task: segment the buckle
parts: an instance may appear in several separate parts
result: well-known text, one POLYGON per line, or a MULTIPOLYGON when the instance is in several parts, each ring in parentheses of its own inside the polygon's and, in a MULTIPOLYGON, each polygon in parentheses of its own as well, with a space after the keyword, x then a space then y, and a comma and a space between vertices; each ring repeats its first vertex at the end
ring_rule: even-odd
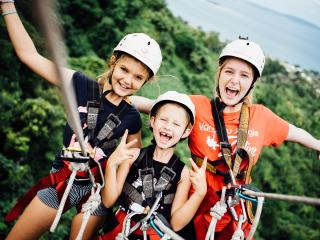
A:
POLYGON ((226 149, 226 148, 232 151, 232 147, 230 143, 228 142, 220 142, 220 148, 222 149, 226 149))

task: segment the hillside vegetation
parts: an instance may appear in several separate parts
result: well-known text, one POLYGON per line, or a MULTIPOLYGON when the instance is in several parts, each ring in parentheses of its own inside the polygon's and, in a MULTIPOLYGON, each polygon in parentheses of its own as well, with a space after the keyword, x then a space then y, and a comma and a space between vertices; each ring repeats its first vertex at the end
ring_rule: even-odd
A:
MULTIPOLYGON (((175 90, 192 94, 212 95, 213 84, 218 55, 225 43, 220 42, 218 33, 208 33, 192 28, 182 20, 173 16, 166 7, 164 0, 75 0, 71 1, 59 0, 59 19, 64 27, 66 44, 69 52, 69 64, 74 68, 83 71, 94 78, 104 71, 106 60, 119 40, 127 33, 136 32, 144 32, 156 38, 161 46, 164 59, 157 81, 146 85, 138 94, 154 98, 164 91, 175 90)), ((56 152, 61 146, 65 115, 57 90, 27 69, 17 58, 7 35, 3 20, 0 20, 0 66, 0 109, 0 138, 2 143, 0 147, 0 213, 1 219, 24 192, 42 177, 47 175, 56 152)), ((263 78, 258 82, 254 96, 255 102, 266 105, 280 116, 320 138, 320 77, 318 73, 286 68, 276 60, 268 59, 263 78)), ((264 149, 259 161, 253 172, 253 184, 262 191, 319 197, 320 187, 319 179, 320 162, 316 160, 316 153, 296 144, 286 143, 280 147, 264 149)), ((277 201, 266 201, 256 239, 320 239, 320 227, 319 208, 303 204, 277 201)), ((39 52, 46 55, 45 42, 39 31, 38 20, 32 15, 35 13, 29 1, 23 0, 17 2, 18 11, 39 52)), ((45 235, 42 239, 63 239, 69 232, 71 212, 62 218, 56 234, 45 235)), ((151 139, 146 116, 144 116, 143 132, 144 144, 148 144, 151 139)), ((179 144, 177 152, 185 160, 189 155, 186 143, 179 144)), ((12 226, 0 222, 0 239, 4 238, 12 226)))

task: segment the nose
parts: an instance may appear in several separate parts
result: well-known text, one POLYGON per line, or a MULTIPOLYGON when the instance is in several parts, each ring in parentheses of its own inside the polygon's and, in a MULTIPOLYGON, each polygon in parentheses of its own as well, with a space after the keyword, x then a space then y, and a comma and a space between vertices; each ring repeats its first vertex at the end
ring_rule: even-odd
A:
POLYGON ((132 76, 130 76, 129 74, 127 75, 123 78, 124 82, 127 86, 131 86, 132 82, 132 76))
POLYGON ((173 124, 172 123, 168 123, 164 125, 164 129, 170 131, 173 129, 173 124))
POLYGON ((234 74, 233 74, 230 80, 231 83, 234 84, 234 85, 239 83, 240 81, 240 75, 236 73, 234 74))
POLYGON ((123 80, 126 84, 130 84, 132 81, 131 77, 132 78, 129 74, 127 75, 123 78, 123 80))

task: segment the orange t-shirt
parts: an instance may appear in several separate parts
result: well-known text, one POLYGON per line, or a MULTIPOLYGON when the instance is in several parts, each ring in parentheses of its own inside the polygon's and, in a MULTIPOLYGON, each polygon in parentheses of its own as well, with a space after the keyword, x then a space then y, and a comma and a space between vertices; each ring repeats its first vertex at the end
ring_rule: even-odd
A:
MULTIPOLYGON (((263 146, 278 146, 285 140, 288 134, 289 127, 289 123, 279 117, 270 110, 262 105, 254 104, 249 107, 250 114, 249 121, 249 125, 245 149, 254 160, 254 163, 256 163, 260 154, 261 150, 263 146)), ((211 99, 205 96, 195 95, 190 96, 196 108, 196 118, 194 127, 189 137, 189 147, 192 153, 202 158, 206 156, 212 161, 219 159, 221 155, 218 136, 217 136, 211 108, 211 99)), ((208 191, 196 215, 203 215, 209 225, 211 219, 210 212, 210 208, 221 198, 215 193, 218 191, 225 185, 223 177, 207 171, 206 174, 208 187, 208 191)), ((229 142, 231 145, 234 153, 237 142, 237 137, 240 118, 240 111, 233 113, 224 113, 224 120, 229 142)), ((228 170, 226 164, 219 164, 217 168, 225 172, 228 170)), ((229 219, 223 219, 217 223, 224 225, 231 220, 229 219)), ((242 170, 245 166, 241 166, 242 170)))

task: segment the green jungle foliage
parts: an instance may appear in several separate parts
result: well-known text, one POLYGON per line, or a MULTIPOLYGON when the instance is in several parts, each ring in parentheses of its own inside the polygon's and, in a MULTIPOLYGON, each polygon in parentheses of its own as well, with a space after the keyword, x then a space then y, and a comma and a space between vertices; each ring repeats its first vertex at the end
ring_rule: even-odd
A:
MULTIPOLYGON (((146 84, 138 94, 152 98, 168 90, 178 90, 182 92, 212 96, 218 54, 225 43, 220 42, 218 33, 208 33, 192 28, 183 20, 174 17, 166 7, 164 0, 76 0, 72 1, 63 0, 59 1, 59 19, 63 26, 70 59, 69 64, 75 69, 81 70, 93 77, 103 73, 106 60, 119 40, 127 33, 136 32, 145 32, 159 41, 164 58, 157 81, 146 84)), ((0 150, 0 217, 3 218, 6 212, 12 207, 19 197, 39 179, 47 174, 56 153, 61 147, 65 115, 57 90, 31 72, 18 60, 8 38, 4 22, 0 20, 0 66, 0 102, 1 114, 0 137, 1 141, 0 150)), ((299 70, 289 71, 276 60, 268 59, 263 78, 257 84, 254 96, 255 102, 264 104, 283 118, 296 125, 305 129, 320 139, 320 77, 318 73, 299 70)), ((296 144, 285 143, 281 147, 265 149, 261 155, 260 160, 253 172, 253 184, 264 192, 271 192, 319 197, 320 187, 319 182, 320 164, 314 152, 296 144)), ((291 203, 271 200, 266 202, 255 239, 320 239, 320 230, 319 208, 301 203, 291 203)), ((29 1, 23 0, 17 2, 18 11, 39 52, 46 55, 45 41, 39 32, 38 20, 34 17, 35 12, 29 1)), ((65 214, 55 234, 46 234, 42 239, 62 239, 68 235, 72 213, 65 214)), ((144 145, 148 144, 151 139, 147 116, 143 116, 144 121, 143 130, 144 145)), ((183 160, 188 160, 189 154, 186 141, 178 145, 177 151, 183 160)), ((12 226, 0 222, 0 238, 4 238, 12 226)))

